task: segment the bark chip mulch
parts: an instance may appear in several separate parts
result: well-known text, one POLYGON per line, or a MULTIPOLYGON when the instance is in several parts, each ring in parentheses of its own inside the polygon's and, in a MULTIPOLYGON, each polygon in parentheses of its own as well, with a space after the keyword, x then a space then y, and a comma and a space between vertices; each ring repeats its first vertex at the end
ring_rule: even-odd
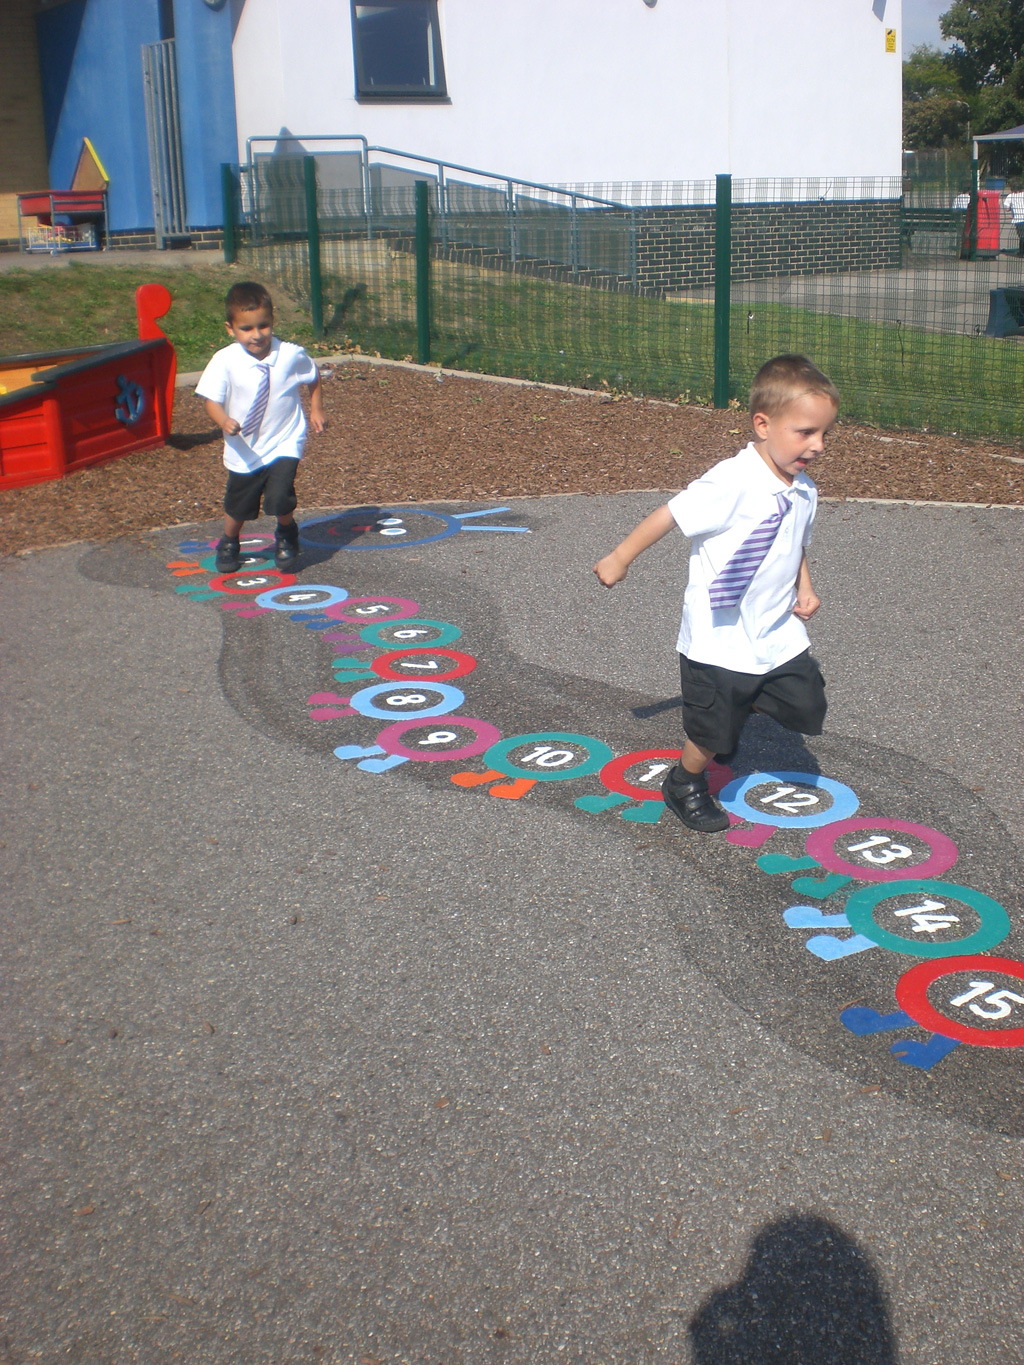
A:
MULTIPOLYGON (((468 501, 551 494, 605 494, 643 489, 675 491, 747 442, 750 428, 745 412, 663 404, 612 394, 583 395, 355 363, 340 365, 323 381, 328 430, 309 439, 299 474, 300 510, 410 501, 468 501)), ((131 455, 57 481, 0 492, 0 554, 82 540, 98 541, 171 525, 211 521, 221 516, 224 481, 220 438, 191 389, 178 390, 173 434, 167 447, 131 455)), ((884 432, 840 422, 812 473, 823 496, 1024 505, 1024 463, 1013 462, 1023 453, 981 441, 917 432, 884 432)))

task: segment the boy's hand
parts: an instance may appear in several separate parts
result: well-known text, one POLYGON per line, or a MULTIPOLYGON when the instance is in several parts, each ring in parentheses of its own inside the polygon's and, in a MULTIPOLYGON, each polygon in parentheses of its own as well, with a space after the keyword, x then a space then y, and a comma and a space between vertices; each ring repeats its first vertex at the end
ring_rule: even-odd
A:
POLYGON ((241 425, 239 421, 230 417, 226 417, 224 421, 220 424, 223 432, 227 435, 232 436, 238 435, 241 430, 241 425))
POLYGON ((814 615, 821 605, 820 600, 811 588, 797 592, 797 600, 792 613, 805 623, 814 615))
POLYGON ((323 411, 322 407, 311 405, 309 424, 314 433, 319 434, 323 432, 327 426, 327 420, 323 411))
POLYGON ((613 552, 599 561, 594 567, 594 572, 605 587, 610 588, 625 579, 628 571, 628 565, 623 565, 613 552))

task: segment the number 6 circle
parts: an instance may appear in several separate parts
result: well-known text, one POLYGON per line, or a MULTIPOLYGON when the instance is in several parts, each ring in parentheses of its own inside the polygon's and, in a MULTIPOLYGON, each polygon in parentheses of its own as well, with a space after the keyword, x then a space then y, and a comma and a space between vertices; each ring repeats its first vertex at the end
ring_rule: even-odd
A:
MULTIPOLYGON (((374 704, 376 698, 385 693, 396 693, 398 689, 395 682, 387 682, 360 689, 349 700, 349 705, 359 713, 368 717, 393 720, 395 713, 394 708, 387 710, 381 709, 374 704)), ((432 682, 425 685, 425 689, 440 694, 442 700, 434 706, 415 711, 416 718, 427 718, 448 714, 462 705, 465 699, 463 691, 446 684, 432 682)))
POLYGON ((461 716, 457 718, 457 725, 473 730, 476 736, 471 742, 457 749, 441 750, 432 752, 426 749, 405 747, 401 740, 411 729, 431 726, 429 718, 419 718, 398 722, 382 731, 377 737, 376 743, 387 752, 415 761, 445 761, 462 760, 479 754, 500 739, 500 731, 489 723, 469 717, 461 716))
POLYGON ((944 975, 963 972, 1001 973, 1024 981, 1024 963, 1012 959, 985 955, 972 955, 939 962, 922 962, 906 971, 896 984, 896 999, 901 1008, 923 1028, 963 1043, 985 1047, 1024 1047, 1024 1027, 1001 1030, 984 1029, 962 1024, 943 1015, 929 1001, 927 993, 930 986, 944 975))
POLYGON ((816 773, 780 771, 754 773, 742 778, 736 778, 722 789, 718 798, 725 809, 741 819, 757 824, 777 826, 783 828, 813 828, 844 820, 855 812, 859 805, 859 799, 849 787, 816 773), (772 782, 791 783, 823 790, 832 797, 832 806, 827 810, 811 815, 787 815, 775 810, 769 811, 755 808, 746 802, 746 794, 754 788, 772 782))
POLYGON ((894 952, 928 959, 961 957, 966 952, 980 952, 993 947, 1007 937, 1011 928, 1009 916, 1003 906, 991 898, 973 889, 930 879, 915 879, 862 888, 848 898, 844 910, 851 927, 880 946, 894 952), (982 923, 975 932, 960 939, 943 942, 914 941, 893 934, 876 923, 873 913, 879 902, 908 893, 918 893, 968 905, 975 911, 982 923))

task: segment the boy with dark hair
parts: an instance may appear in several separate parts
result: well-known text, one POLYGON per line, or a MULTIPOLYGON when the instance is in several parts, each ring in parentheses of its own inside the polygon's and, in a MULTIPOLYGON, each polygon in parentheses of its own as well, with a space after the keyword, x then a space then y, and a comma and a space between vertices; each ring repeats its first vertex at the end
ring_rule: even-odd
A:
POLYGON ((225 433, 223 460, 229 474, 224 501, 224 533, 216 548, 217 572, 232 573, 241 566, 240 533, 245 522, 259 516, 261 499, 265 513, 276 516, 275 563, 280 570, 290 570, 298 559, 299 547, 294 480, 306 439, 307 424, 299 389, 307 385, 310 396, 309 424, 317 434, 326 428, 317 367, 303 348, 273 336, 273 303, 267 290, 256 282, 240 282, 230 289, 226 298, 226 328, 234 343, 215 353, 201 376, 195 392, 204 399, 207 413, 225 433))
POLYGON ((679 764, 667 775, 662 789, 666 805, 690 828, 707 834, 728 828, 729 818, 710 794, 705 771, 713 756, 731 757, 751 709, 766 713, 788 729, 819 735, 827 706, 822 673, 810 653, 805 624, 821 605, 811 583, 806 557, 818 494, 805 469, 821 454, 838 412, 839 394, 832 382, 803 355, 782 355, 766 363, 755 377, 749 401, 755 439, 739 454, 719 463, 648 517, 593 570, 607 588, 621 581, 635 558, 676 526, 692 541, 688 579, 678 640, 686 740, 679 764))

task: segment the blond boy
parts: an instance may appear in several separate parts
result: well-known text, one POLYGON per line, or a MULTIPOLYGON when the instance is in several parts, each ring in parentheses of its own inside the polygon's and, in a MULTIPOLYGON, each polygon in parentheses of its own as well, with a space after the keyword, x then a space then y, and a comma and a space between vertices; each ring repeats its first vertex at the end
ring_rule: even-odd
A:
POLYGON ((738 455, 720 462, 644 520, 617 548, 597 563, 594 572, 609 589, 625 578, 630 565, 641 553, 677 526, 692 542, 679 638, 685 743, 679 764, 666 776, 662 791, 667 805, 689 828, 709 834, 728 828, 729 818, 708 791, 706 768, 714 755, 731 756, 750 711, 762 711, 790 730, 819 735, 827 707, 823 675, 810 653, 805 624, 821 606, 812 586, 806 555, 816 510, 817 490, 805 471, 821 454, 838 412, 839 394, 830 380, 803 355, 781 355, 767 362, 756 375, 749 399, 754 438, 738 455))

